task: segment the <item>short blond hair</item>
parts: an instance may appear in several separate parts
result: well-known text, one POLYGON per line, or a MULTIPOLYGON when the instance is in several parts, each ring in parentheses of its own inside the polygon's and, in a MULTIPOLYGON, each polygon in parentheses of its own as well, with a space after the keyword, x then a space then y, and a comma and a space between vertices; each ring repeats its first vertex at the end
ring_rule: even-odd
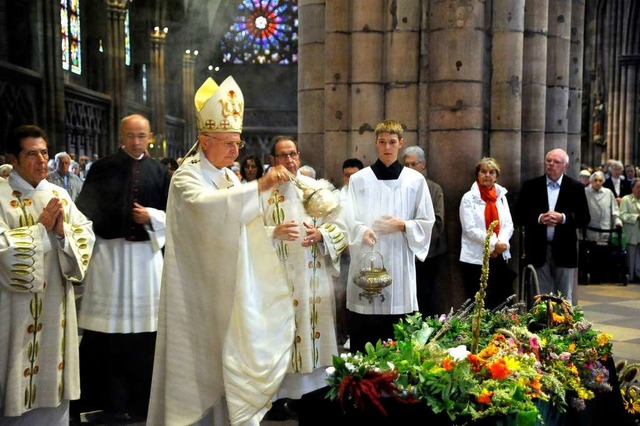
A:
POLYGON ((396 134, 401 139, 403 134, 404 129, 401 123, 395 120, 385 120, 380 122, 376 126, 375 130, 375 134, 376 138, 382 133, 396 134))
POLYGON ((490 157, 485 157, 478 161, 477 165, 476 163, 475 174, 476 178, 482 167, 483 166, 485 166, 496 171, 496 175, 499 176, 501 171, 498 163, 494 158, 490 157))

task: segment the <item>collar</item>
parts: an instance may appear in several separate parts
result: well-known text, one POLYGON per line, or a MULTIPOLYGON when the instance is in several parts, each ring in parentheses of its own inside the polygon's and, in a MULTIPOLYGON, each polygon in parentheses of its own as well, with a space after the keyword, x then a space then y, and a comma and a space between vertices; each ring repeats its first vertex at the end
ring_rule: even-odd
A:
POLYGON ((219 189, 227 188, 240 183, 236 175, 225 167, 219 169, 208 160, 201 150, 197 154, 201 169, 206 178, 214 184, 219 189), (228 182, 230 178, 231 182, 228 182))
POLYGON ((398 179, 403 169, 403 167, 397 160, 388 167, 386 166, 378 159, 371 167, 374 174, 378 180, 394 180, 398 179))
POLYGON ((8 179, 7 179, 11 187, 15 189, 19 189, 31 191, 34 190, 45 190, 48 183, 46 179, 41 180, 38 185, 34 187, 29 183, 25 180, 14 170, 11 173, 8 179))
MULTIPOLYGON (((560 187, 561 187, 564 175, 563 173, 558 179, 557 182, 559 186, 560 187)), ((547 186, 553 181, 547 176, 549 175, 545 175, 546 179, 546 184, 547 186)))

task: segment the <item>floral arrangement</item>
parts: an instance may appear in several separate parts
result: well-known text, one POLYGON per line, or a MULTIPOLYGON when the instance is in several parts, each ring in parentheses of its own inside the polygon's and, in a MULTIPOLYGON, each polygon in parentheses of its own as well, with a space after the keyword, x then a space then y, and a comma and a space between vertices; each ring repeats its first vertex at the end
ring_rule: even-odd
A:
MULTIPOLYGON (((585 401, 594 398, 597 393, 610 391, 609 372, 602 363, 612 352, 611 336, 593 329, 579 307, 573 307, 558 295, 539 295, 528 312, 522 304, 506 304, 491 311, 484 309, 482 301, 488 276, 488 262, 484 263, 480 289, 474 302, 468 301, 457 312, 446 315, 424 318, 418 313, 407 317, 394 326, 394 340, 366 344, 365 353, 345 353, 334 357, 333 366, 327 369, 330 398, 339 401, 343 408, 350 404, 358 408, 374 407, 385 414, 382 398, 391 398, 408 403, 426 403, 434 413, 446 413, 451 420, 477 420, 497 416, 515 415, 519 424, 534 424, 540 419, 539 401, 547 401, 562 413, 570 405, 579 410, 585 407, 585 401)), ((485 259, 488 258, 488 238, 485 245, 485 259)))

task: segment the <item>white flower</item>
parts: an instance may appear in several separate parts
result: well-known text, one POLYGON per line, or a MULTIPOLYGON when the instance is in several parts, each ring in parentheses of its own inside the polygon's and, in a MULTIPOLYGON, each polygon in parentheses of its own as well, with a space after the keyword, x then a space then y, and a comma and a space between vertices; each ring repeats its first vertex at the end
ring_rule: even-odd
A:
POLYGON ((341 359, 346 360, 348 359, 349 355, 348 353, 344 353, 344 352, 340 354, 341 359))
POLYGON ((465 345, 461 345, 455 348, 451 348, 447 349, 447 353, 448 352, 450 356, 452 356, 455 361, 461 361, 467 358, 467 357, 470 353, 471 352, 467 350, 465 345))
POLYGON ((335 369, 333 366, 329 366, 331 367, 327 367, 325 371, 328 377, 329 375, 329 377, 333 376, 336 370, 335 369))
POLYGON ((389 361, 388 360, 387 364, 390 370, 395 370, 395 367, 393 363, 389 361))
POLYGON ((345 365, 346 369, 350 372, 352 373, 356 371, 356 366, 352 363, 346 362, 345 365))

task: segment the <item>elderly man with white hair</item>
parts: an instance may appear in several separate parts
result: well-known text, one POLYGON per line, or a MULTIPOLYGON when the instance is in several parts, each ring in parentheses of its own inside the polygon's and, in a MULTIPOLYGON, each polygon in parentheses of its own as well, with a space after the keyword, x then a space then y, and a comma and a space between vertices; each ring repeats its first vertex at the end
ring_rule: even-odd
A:
POLYGON ((83 181, 75 174, 71 172, 70 167, 72 161, 71 157, 68 153, 63 151, 56 154, 55 157, 55 170, 49 173, 47 177, 48 181, 65 189, 69 194, 74 202, 82 189, 83 181))

